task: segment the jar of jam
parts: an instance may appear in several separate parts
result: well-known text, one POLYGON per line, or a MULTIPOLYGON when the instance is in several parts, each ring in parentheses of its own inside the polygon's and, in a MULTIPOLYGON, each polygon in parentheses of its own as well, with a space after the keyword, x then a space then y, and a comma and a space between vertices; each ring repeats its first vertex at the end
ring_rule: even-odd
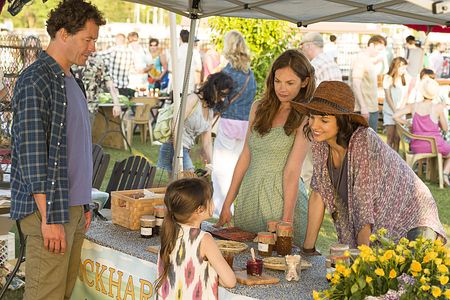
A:
POLYGON ((153 235, 153 229, 155 228, 156 222, 156 218, 152 215, 143 215, 145 216, 141 216, 140 220, 141 230, 140 228, 140 233, 142 238, 151 238, 153 235))
POLYGON ((263 261, 260 259, 254 259, 256 260, 251 259, 249 261, 248 259, 246 266, 247 274, 253 276, 260 276, 262 275, 263 267, 263 261))
POLYGON ((165 205, 156 205, 154 208, 154 212, 156 219, 155 234, 158 235, 163 222, 164 218, 167 213, 167 209, 165 205))
POLYGON ((288 255, 290 255, 292 250, 293 234, 293 226, 291 223, 281 222, 277 224, 277 233, 276 250, 278 254, 283 256, 288 255))
POLYGON ((275 240, 272 232, 259 232, 258 235, 258 255, 267 257, 272 255, 272 252, 275 244, 275 240))
POLYGON ((280 221, 273 220, 269 220, 267 223, 267 231, 273 234, 274 235, 274 239, 276 242, 276 229, 277 225, 279 222, 280 221))

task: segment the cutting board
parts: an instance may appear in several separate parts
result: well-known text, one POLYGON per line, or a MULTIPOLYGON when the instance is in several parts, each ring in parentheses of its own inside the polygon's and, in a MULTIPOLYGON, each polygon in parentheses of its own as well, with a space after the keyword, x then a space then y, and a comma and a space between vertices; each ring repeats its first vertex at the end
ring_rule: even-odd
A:
POLYGON ((238 283, 246 285, 259 285, 274 284, 279 283, 280 279, 275 277, 269 276, 263 273, 261 276, 256 276, 248 275, 246 270, 241 270, 243 271, 235 271, 236 278, 238 283))
POLYGON ((147 249, 147 251, 155 254, 159 254, 160 248, 159 244, 158 246, 151 246, 147 247, 146 251, 147 249))
POLYGON ((257 234, 243 230, 237 227, 226 227, 224 228, 208 228, 207 231, 208 231, 214 236, 223 239, 242 242, 249 241, 253 241, 257 234))

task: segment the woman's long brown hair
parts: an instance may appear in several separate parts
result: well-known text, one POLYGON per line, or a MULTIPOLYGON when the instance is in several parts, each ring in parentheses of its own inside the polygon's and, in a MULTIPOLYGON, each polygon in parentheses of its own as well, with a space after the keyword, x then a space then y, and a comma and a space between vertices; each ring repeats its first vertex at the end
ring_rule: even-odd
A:
MULTIPOLYGON (((284 52, 275 60, 266 79, 266 89, 256 111, 253 129, 261 135, 267 134, 270 130, 272 126, 272 122, 280 106, 280 102, 276 95, 274 86, 275 72, 279 69, 290 67, 302 81, 309 80, 308 84, 305 87, 301 88, 298 94, 293 101, 298 102, 308 102, 311 98, 315 89, 315 82, 314 69, 307 58, 297 50, 290 49, 284 52)), ((292 134, 301 124, 306 116, 292 109, 284 125, 284 130, 287 135, 292 134)))
POLYGON ((161 287, 168 274, 170 263, 170 256, 176 244, 181 226, 177 223, 186 223, 191 217, 194 212, 200 207, 208 209, 211 204, 212 194, 212 190, 211 186, 206 180, 198 178, 185 178, 172 182, 168 187, 164 198, 164 202, 167 208, 167 214, 164 219, 160 233, 161 246, 160 251, 160 259, 163 267, 163 271, 155 284, 156 291, 161 287))
POLYGON ((403 86, 406 86, 406 81, 405 76, 404 74, 399 76, 398 74, 398 70, 401 66, 402 64, 406 66, 408 63, 406 59, 402 57, 397 57, 393 59, 391 63, 387 74, 392 77, 393 81, 393 85, 395 86, 397 77, 400 77, 401 81, 403 86))

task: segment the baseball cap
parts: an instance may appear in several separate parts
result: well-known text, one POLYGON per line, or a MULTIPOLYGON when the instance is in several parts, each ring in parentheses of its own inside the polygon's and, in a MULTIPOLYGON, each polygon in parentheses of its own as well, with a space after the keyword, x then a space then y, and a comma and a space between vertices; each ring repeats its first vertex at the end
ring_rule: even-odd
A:
POLYGON ((320 33, 316 32, 309 32, 304 35, 300 44, 301 45, 305 44, 310 42, 315 44, 317 46, 323 48, 324 44, 323 38, 322 37, 320 33))

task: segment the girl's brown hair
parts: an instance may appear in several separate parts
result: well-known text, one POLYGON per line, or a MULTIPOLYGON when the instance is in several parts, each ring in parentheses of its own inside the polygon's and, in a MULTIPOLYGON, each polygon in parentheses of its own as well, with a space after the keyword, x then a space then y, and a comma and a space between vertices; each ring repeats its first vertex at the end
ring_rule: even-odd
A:
POLYGON ((185 178, 172 182, 168 187, 164 198, 164 202, 167 208, 167 214, 164 220, 161 228, 160 237, 161 241, 160 256, 163 271, 156 283, 156 291, 160 288, 168 274, 170 263, 170 255, 174 249, 181 227, 178 223, 187 223, 195 211, 200 207, 208 209, 211 204, 212 194, 212 190, 211 186, 206 180, 198 178, 185 178))
MULTIPOLYGON (((402 65, 402 64, 406 66, 408 63, 406 59, 402 57, 397 57, 393 59, 391 63, 387 74, 392 77, 393 81, 393 85, 395 86, 395 82, 397 77, 399 76, 398 74, 398 70, 402 65)), ((406 86, 406 81, 405 76, 404 74, 400 76, 401 80, 403 86, 406 86)))
MULTIPOLYGON (((287 67, 290 67, 302 81, 309 79, 308 83, 305 87, 301 88, 298 95, 292 100, 296 102, 308 102, 312 97, 315 87, 315 82, 314 69, 307 58, 303 54, 296 50, 288 50, 283 53, 275 60, 267 77, 266 82, 266 89, 256 111, 255 120, 253 127, 260 135, 264 135, 268 133, 272 126, 272 122, 280 106, 280 102, 276 95, 274 86, 275 72, 280 69, 287 67)), ((287 135, 289 135, 297 129, 301 124, 305 116, 293 109, 292 109, 284 125, 284 130, 287 135)))

